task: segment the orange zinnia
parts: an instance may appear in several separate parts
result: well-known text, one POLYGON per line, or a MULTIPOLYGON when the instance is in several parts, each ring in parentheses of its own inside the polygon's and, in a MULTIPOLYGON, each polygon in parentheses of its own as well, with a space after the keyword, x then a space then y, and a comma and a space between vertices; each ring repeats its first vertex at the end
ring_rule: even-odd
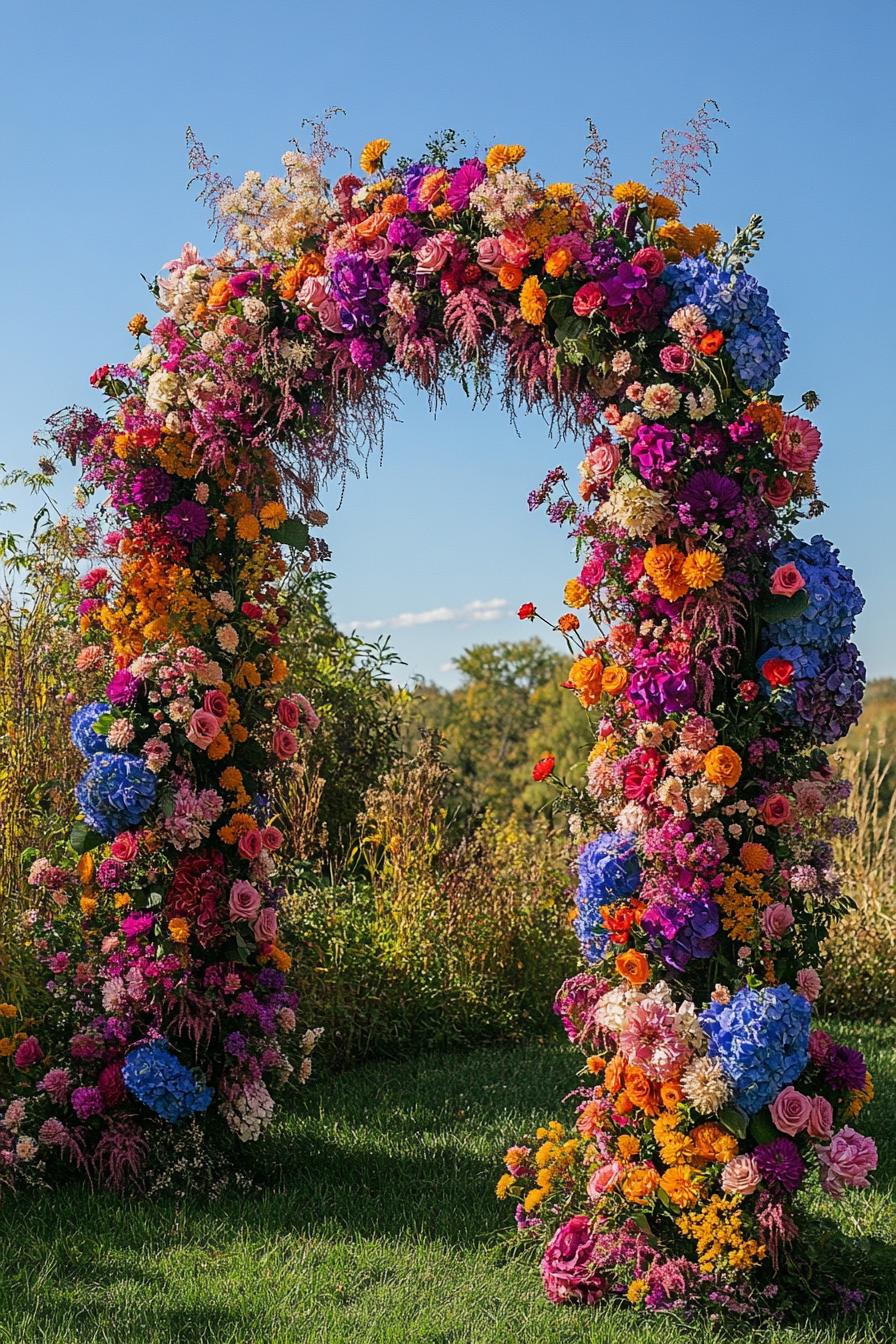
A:
POLYGON ((639 1167, 628 1173, 622 1182, 622 1191, 626 1199, 630 1202, 642 1205, 649 1203, 660 1183, 658 1171, 648 1167, 639 1167))
POLYGON ((682 570, 685 560, 683 553, 673 544, 663 544, 649 548, 644 558, 644 569, 654 582, 661 596, 668 601, 674 601, 686 595, 689 590, 689 586, 682 576, 682 570))
POLYGON ((700 1182, 693 1169, 686 1165, 678 1165, 670 1168, 664 1173, 658 1184, 667 1195, 672 1204, 680 1208, 690 1208, 698 1203, 700 1191, 700 1182))

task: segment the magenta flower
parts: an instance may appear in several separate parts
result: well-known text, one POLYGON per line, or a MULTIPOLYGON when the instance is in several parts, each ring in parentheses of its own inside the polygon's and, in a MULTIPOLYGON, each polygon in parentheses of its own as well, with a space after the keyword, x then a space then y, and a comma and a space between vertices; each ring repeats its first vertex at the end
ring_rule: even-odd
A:
POLYGON ((169 532, 175 539, 185 544, 189 544, 204 537, 208 529, 208 517, 205 509, 195 501, 184 500, 165 515, 165 522, 169 532))
POLYGON ((541 1264, 541 1271, 548 1298, 555 1303, 578 1301, 591 1305, 601 1300, 605 1293, 607 1285, 604 1277, 592 1268, 591 1259, 596 1244, 586 1215, 577 1215, 560 1227, 548 1243, 541 1264))

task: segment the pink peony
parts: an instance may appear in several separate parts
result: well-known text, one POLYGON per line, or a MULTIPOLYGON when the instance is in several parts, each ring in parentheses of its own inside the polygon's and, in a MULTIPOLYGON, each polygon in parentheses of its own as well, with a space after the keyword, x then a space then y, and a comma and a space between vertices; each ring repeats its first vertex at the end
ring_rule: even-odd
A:
POLYGON ((595 1171, 589 1179, 587 1190, 590 1199, 596 1201, 616 1186, 624 1174, 624 1168, 620 1162, 614 1161, 595 1171))
POLYGON ((867 1188, 869 1184, 867 1178, 868 1172, 876 1168, 878 1161, 878 1155, 875 1142, 846 1126, 835 1135, 828 1146, 815 1146, 822 1172, 821 1184, 826 1193, 837 1199, 841 1197, 846 1187, 857 1188, 867 1188))
POLYGON ((591 1305, 601 1300, 606 1290, 606 1280, 590 1265, 596 1244, 587 1215, 577 1215, 559 1228, 548 1243, 541 1264, 541 1273, 549 1300, 557 1304, 570 1301, 579 1301, 591 1305))
POLYGON ((83 648, 78 654, 76 660, 76 670, 87 670, 96 671, 102 667, 106 656, 105 650, 102 646, 90 645, 83 648))
POLYGON ((772 1119, 776 1127, 780 1132, 793 1137, 804 1130, 808 1125, 812 1111, 810 1100, 791 1086, 787 1086, 778 1095, 772 1103, 770 1109, 772 1119))
POLYGON ((833 1122, 833 1109, 831 1103, 822 1096, 816 1095, 810 1099, 810 1114, 806 1129, 810 1137, 817 1139, 830 1138, 833 1122))
POLYGON ((729 1194, 749 1195, 757 1188, 761 1180, 761 1176, 753 1157, 749 1154, 742 1154, 731 1159, 722 1170, 720 1182, 723 1190, 729 1194))
POLYGON ((292 732, 285 728, 280 728, 274 732, 272 742, 272 751, 279 761, 286 761, 295 755, 298 750, 298 741, 292 732))
POLYGON ((274 941, 277 935, 278 924, 276 910, 269 908, 262 910, 254 925, 253 931, 256 942, 261 943, 270 943, 274 941))
POLYGON ((197 710, 192 715, 187 732, 187 738, 196 746, 203 749, 208 747, 218 737, 220 730, 220 721, 214 714, 204 710, 197 710))
POLYGON ((623 1028, 618 1039, 619 1050, 628 1062, 640 1066, 650 1078, 666 1081, 678 1072, 690 1058, 692 1052, 675 1031, 675 1013, 665 1004, 652 999, 645 999, 628 1010, 623 1028))
POLYGON ((261 896, 255 887, 245 880, 237 880, 232 885, 230 893, 229 908, 230 917, 234 920, 251 920, 258 910, 261 903, 261 896))
POLYGON ((806 968, 799 971, 796 978, 796 992, 804 997, 811 1003, 817 1000, 821 992, 822 984, 819 974, 814 968, 806 968))
POLYGON ((771 904, 764 909, 761 919, 762 931, 766 937, 775 940, 783 938, 794 924, 794 915, 790 906, 780 902, 771 904))
POLYGON ((779 595, 789 597, 805 587, 805 580, 793 563, 777 567, 772 576, 770 591, 773 595, 779 595))
POLYGON ((111 857, 121 863, 130 863, 136 858, 138 850, 138 838, 130 832, 121 832, 113 841, 111 845, 111 857))
POLYGON ((776 456, 788 470, 801 473, 808 470, 818 457, 822 444, 818 430, 807 420, 794 416, 784 416, 784 430, 775 441, 774 450, 776 456))
POLYGON ((328 298, 325 280, 318 276, 306 278, 296 296, 296 302, 301 305, 317 312, 328 298))

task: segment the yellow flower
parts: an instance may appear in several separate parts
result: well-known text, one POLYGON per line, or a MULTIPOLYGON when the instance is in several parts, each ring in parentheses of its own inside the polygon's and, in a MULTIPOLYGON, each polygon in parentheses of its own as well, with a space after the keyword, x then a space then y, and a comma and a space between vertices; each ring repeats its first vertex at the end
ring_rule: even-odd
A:
POLYGON ((242 516, 237 523, 237 535, 241 540, 253 542, 258 539, 260 532, 259 521, 253 514, 249 513, 242 516))
POLYGON ((116 909, 125 909, 131 904, 131 898, 129 894, 121 892, 117 892, 114 897, 114 902, 116 909))
POLYGON ((9 1038, 0 1038, 0 1058, 12 1056, 14 1048, 14 1041, 9 1038))
POLYGON ((0 1017, 7 1018, 15 1018, 18 1014, 18 1010, 15 1005, 7 1003, 2 1003, 0 1006, 0 1017))
POLYGON ((135 337, 137 337, 148 329, 148 321, 146 316, 142 313, 138 313, 128 322, 127 327, 128 332, 135 337))
POLYGON ((578 199, 578 191, 572 183, 551 183, 543 189, 546 199, 554 201, 571 202, 578 199))
POLYGON ((690 588, 702 590, 711 587, 724 576, 724 568, 718 556, 713 552, 706 550, 697 550, 686 558, 682 567, 682 576, 690 588))
POLYGON ((274 964, 275 968, 285 973, 292 967, 292 958, 275 943, 271 946, 270 955, 271 960, 274 964))
POLYGON ((627 1290, 627 1299, 633 1305, 637 1305, 646 1293, 648 1289, 648 1285, 647 1281, 640 1279, 635 1279, 630 1284, 627 1290))
POLYGON ((518 145, 506 145, 498 144, 490 148, 486 155, 486 168, 489 173, 495 173, 509 166, 514 166, 522 160, 526 152, 525 147, 518 145))
POLYGON ((80 908, 84 916, 88 918, 94 914, 97 908, 98 903, 96 899, 85 895, 80 898, 80 908))
POLYGON ((651 194, 647 203, 648 213, 653 219, 677 220, 679 213, 679 206, 674 200, 659 193, 651 194))
POLYGON ((564 589, 564 604, 573 608, 582 608, 588 605, 589 599, 589 591, 578 579, 573 578, 566 583, 564 589))
POLYGON ((640 1148, 640 1142, 638 1138, 633 1135, 621 1134, 617 1141, 617 1146, 620 1156, 625 1160, 629 1160, 638 1155, 640 1148))
POLYGON ((689 255, 696 256, 702 252, 709 254, 714 250, 721 237, 719 231, 709 224, 697 224, 690 229, 690 248, 689 255))
POLYGON ((539 325, 544 321, 547 305, 547 295, 540 285, 536 277, 530 276, 523 283, 520 293, 520 310, 525 321, 531 325, 539 325))
POLYGON ((515 1178, 509 1174, 505 1174, 499 1179, 496 1190, 496 1195, 499 1200, 505 1199, 514 1183, 515 1178))
POLYGON ((684 1165, 677 1165, 668 1169, 659 1180, 660 1187, 668 1196, 672 1204, 681 1208, 690 1208, 697 1204, 700 1194, 700 1178, 691 1167, 684 1165))
POLYGON ((648 201, 652 194, 647 187, 642 184, 632 181, 627 181, 612 187, 612 197, 618 202, 633 204, 642 204, 648 201))
POLYGON ((283 681, 288 674, 288 667, 284 660, 276 654, 271 654, 271 667, 268 682, 271 684, 276 684, 283 681))
POLYGON ((381 169, 385 155, 389 150, 391 141, 380 138, 371 141, 366 144, 359 157, 359 164, 363 172, 369 175, 381 169))
POLYGON ((189 937, 189 925, 185 919, 177 917, 170 920, 168 924, 168 929, 172 940, 176 943, 185 943, 189 937))
POLYGON ((676 220, 665 224, 658 229, 658 237, 663 245, 686 251, 690 244, 691 235, 687 227, 676 220))
POLYGON ((270 502, 263 505, 260 511, 260 522, 267 530, 272 530, 280 526, 287 519, 287 512, 284 506, 278 502, 270 502))

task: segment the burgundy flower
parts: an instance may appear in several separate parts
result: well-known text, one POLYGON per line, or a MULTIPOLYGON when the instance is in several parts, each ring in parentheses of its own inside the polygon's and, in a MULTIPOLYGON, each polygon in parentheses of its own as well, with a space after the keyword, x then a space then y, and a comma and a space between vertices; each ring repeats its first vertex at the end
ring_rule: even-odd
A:
POLYGON ((226 873, 223 855, 219 851, 186 855, 179 860, 165 899, 166 918, 185 918, 196 927, 197 937, 203 948, 212 945, 223 933, 223 920, 227 918, 227 898, 225 888, 226 873))
POLYGON ((138 473, 131 486, 131 497, 134 505, 145 510, 156 504, 168 502, 174 482, 170 475, 158 467, 149 467, 138 473))
POLYGON ((805 1173, 805 1165, 792 1138, 782 1137, 768 1144, 758 1146, 753 1153, 754 1160, 765 1182, 773 1191, 782 1190, 792 1193, 798 1189, 805 1173))
POLYGON ((40 1062, 44 1057, 42 1049, 36 1037, 28 1036, 17 1048, 14 1058, 15 1066, 19 1069, 25 1070, 40 1062))

